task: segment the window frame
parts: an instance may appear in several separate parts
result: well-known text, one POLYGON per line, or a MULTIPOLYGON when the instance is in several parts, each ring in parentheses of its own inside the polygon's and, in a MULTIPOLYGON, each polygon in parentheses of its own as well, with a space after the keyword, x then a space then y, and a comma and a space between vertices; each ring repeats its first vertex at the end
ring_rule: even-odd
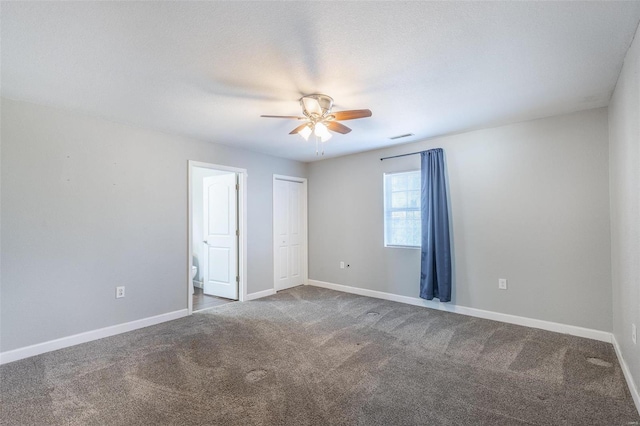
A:
MULTIPOLYGON (((387 189, 387 176, 414 173, 421 173, 421 169, 411 169, 411 170, 383 173, 383 244, 384 248, 418 249, 421 249, 421 245, 414 246, 412 245, 408 245, 392 244, 388 242, 387 233, 387 206, 388 202, 387 189)), ((412 212, 417 211, 421 214, 421 208, 401 208, 388 211, 403 211, 405 212, 410 211, 412 212)))

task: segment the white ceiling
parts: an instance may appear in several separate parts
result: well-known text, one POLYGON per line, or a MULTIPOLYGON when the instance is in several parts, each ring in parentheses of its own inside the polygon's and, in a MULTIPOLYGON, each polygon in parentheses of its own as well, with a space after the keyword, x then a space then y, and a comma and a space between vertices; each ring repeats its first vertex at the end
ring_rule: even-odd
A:
POLYGON ((313 144, 287 133, 297 125, 296 121, 259 118, 260 114, 299 115, 298 97, 307 93, 327 93, 335 99, 335 110, 369 108, 374 112, 371 118, 343 122, 354 129, 349 135, 335 135, 326 145, 325 158, 392 145, 391 136, 412 132, 416 136, 394 142, 404 143, 439 135, 608 105, 626 51, 640 19, 640 1, 626 2, 213 2, 2 2, 1 19, 1 72, 2 96, 68 108, 108 119, 303 161, 317 160, 313 144))

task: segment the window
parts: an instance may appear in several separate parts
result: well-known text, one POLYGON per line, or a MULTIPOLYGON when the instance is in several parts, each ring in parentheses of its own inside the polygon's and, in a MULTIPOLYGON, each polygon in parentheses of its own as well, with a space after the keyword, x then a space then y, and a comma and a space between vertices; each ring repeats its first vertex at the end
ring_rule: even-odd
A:
POLYGON ((421 172, 417 170, 408 172, 387 174, 384 175, 384 241, 385 247, 393 246, 406 247, 421 247, 421 213, 420 209, 421 189, 420 180, 421 172))

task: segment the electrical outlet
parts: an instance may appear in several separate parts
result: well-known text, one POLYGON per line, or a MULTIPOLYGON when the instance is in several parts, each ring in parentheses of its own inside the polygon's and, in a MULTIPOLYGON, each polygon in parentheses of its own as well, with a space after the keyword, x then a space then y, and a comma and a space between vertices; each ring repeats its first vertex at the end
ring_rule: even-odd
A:
POLYGON ((502 290, 507 290, 507 279, 502 279, 502 278, 498 280, 498 288, 502 290))
POLYGON ((116 298, 121 298, 125 297, 125 287, 123 286, 118 286, 120 287, 116 287, 116 298))
POLYGON ((632 324, 632 340, 635 345, 637 342, 637 332, 636 325, 634 324, 632 324))
POLYGON ((345 264, 344 261, 341 261, 340 264, 340 269, 344 269, 345 268, 345 264))

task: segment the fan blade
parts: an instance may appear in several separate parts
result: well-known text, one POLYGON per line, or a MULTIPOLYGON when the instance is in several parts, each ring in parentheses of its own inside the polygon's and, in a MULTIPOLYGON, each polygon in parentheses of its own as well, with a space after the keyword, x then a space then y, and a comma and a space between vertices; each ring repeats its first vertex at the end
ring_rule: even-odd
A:
POLYGON ((342 134, 346 134, 350 132, 353 130, 335 121, 330 121, 325 123, 328 129, 342 134))
POLYGON ((270 118, 277 118, 294 119, 298 119, 298 120, 302 119, 306 119, 306 117, 292 116, 288 116, 270 115, 262 115, 259 117, 270 118))
POLYGON ((296 134, 298 133, 309 124, 307 123, 305 123, 297 127, 288 134, 296 134))
POLYGON ((372 116, 372 112, 368 109, 363 109, 361 110, 349 110, 345 111, 333 112, 330 114, 334 116, 335 120, 347 120, 363 118, 370 117, 372 116))

